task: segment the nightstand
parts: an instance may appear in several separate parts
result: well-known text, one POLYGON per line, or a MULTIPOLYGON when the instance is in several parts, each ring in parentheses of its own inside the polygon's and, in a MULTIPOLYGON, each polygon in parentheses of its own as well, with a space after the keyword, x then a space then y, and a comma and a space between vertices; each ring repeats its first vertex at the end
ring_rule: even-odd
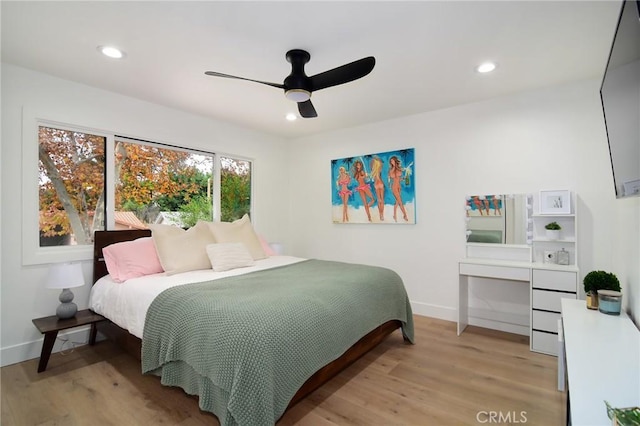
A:
POLYGON ((91 326, 89 341, 89 346, 95 343, 97 328, 96 323, 105 320, 105 318, 88 309, 77 311, 74 318, 60 320, 55 315, 31 320, 38 330, 45 335, 40 359, 38 367, 38 373, 45 371, 56 339, 59 331, 90 324, 91 326))

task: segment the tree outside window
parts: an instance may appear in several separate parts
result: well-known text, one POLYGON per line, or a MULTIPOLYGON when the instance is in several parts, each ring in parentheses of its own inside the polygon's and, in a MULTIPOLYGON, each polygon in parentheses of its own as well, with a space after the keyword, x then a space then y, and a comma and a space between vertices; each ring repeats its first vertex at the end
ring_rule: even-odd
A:
POLYGON ((221 169, 221 178, 220 176, 221 196, 220 204, 221 210, 221 221, 233 221, 239 219, 245 214, 250 214, 251 204, 251 162, 244 160, 240 160, 227 157, 220 157, 221 169))
POLYGON ((91 244, 94 230, 104 229, 104 191, 105 137, 72 131, 39 126, 39 200, 40 246, 61 245, 91 244))
MULTIPOLYGON (((92 244, 94 231, 105 229, 106 215, 113 215, 116 229, 147 228, 152 222, 187 227, 193 226, 199 220, 213 221, 214 155, 210 154, 116 138, 114 149, 114 169, 106 172, 114 174, 114 212, 105 212, 105 156, 106 137, 75 131, 39 126, 39 166, 40 246, 81 245, 92 244)), ((234 221, 251 211, 251 162, 221 156, 220 184, 220 199, 221 221, 234 221)))
MULTIPOLYGON (((213 155, 199 154, 183 150, 117 140, 115 148, 115 174, 116 178, 115 199, 116 212, 132 212, 143 224, 161 223, 187 227, 193 226, 199 220, 211 221, 213 216, 212 187, 213 166, 214 160, 213 155)), ((116 229, 118 226, 118 218, 116 213, 116 229)))

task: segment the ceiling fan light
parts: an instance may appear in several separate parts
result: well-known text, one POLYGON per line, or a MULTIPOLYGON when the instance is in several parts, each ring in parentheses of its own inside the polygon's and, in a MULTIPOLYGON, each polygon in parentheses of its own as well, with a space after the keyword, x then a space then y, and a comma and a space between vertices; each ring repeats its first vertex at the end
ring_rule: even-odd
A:
POLYGON ((303 89, 290 89, 285 92, 285 97, 290 100, 296 102, 305 102, 309 100, 311 96, 310 92, 303 89))

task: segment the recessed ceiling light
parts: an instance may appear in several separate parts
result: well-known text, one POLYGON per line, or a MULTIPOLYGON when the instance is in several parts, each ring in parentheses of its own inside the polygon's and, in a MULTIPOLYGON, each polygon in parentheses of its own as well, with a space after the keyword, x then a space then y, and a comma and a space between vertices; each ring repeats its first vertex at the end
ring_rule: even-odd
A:
POLYGON ((286 119, 289 121, 294 121, 298 118, 297 117, 294 113, 289 113, 286 115, 286 119))
POLYGON ((492 71, 496 69, 496 64, 492 62, 486 62, 476 67, 477 72, 482 73, 487 73, 492 71))
POLYGON ((97 48, 99 52, 108 57, 116 59, 120 59, 124 57, 126 55, 122 51, 112 46, 98 46, 97 48))

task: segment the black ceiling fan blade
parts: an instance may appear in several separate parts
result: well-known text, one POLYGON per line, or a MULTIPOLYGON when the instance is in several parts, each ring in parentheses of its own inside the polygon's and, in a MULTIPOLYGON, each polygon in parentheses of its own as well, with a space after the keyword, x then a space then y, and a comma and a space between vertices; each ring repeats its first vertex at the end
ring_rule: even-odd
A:
POLYGON ((206 71, 205 74, 210 76, 227 78, 236 79, 254 82, 267 85, 278 88, 283 89, 285 87, 281 84, 274 83, 256 80, 241 77, 210 71, 206 71))
POLYGON ((300 113, 303 118, 313 118, 317 117, 317 113, 311 101, 309 100, 302 102, 298 102, 298 109, 300 113))
POLYGON ((371 72, 375 65, 375 57, 367 57, 341 66, 315 75, 310 77, 312 90, 315 91, 326 88, 350 82, 365 76, 371 72))

